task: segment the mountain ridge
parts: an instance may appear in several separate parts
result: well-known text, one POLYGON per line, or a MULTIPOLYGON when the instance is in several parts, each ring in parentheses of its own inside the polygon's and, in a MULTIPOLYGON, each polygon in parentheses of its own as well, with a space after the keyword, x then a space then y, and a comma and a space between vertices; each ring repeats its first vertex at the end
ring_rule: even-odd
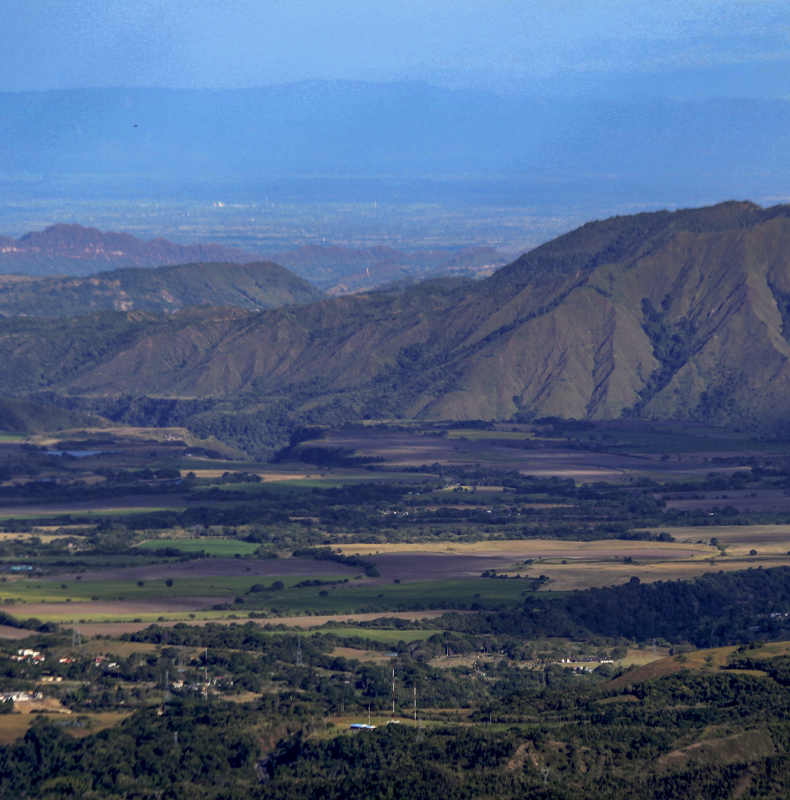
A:
POLYGON ((101 265, 139 267, 173 266, 197 262, 249 263, 255 259, 255 254, 216 244, 179 245, 160 237, 147 242, 123 232, 102 232, 97 229, 76 224, 57 223, 39 231, 32 231, 15 240, 9 237, 0 237, 0 273, 18 273, 32 275, 57 275, 59 271, 74 275, 86 275, 101 271, 101 265))
POLYGON ((317 289, 285 268, 270 262, 255 262, 246 264, 208 263, 158 267, 127 267, 83 277, 0 280, 0 316, 15 316, 19 315, 53 317, 76 316, 97 311, 123 311, 136 310, 172 313, 194 305, 228 305, 255 311, 289 304, 314 302, 324 296, 317 289))
POLYGON ((619 217, 586 225, 528 253, 480 282, 429 280, 400 292, 350 295, 256 313, 226 309, 190 309, 168 316, 91 317, 47 326, 33 321, 0 321, 0 376, 0 390, 21 393, 52 392, 101 404, 101 414, 123 416, 139 397, 166 417, 177 408, 197 425, 224 425, 229 438, 239 426, 295 425, 301 422, 335 424, 367 415, 382 418, 525 420, 547 416, 581 419, 609 419, 632 415, 652 419, 682 419, 780 429, 790 417, 790 343, 783 334, 790 329, 790 205, 763 209, 751 203, 733 201, 708 208, 619 217), (93 360, 65 356, 78 329, 83 340, 101 330, 101 356, 93 360), (45 357, 30 363, 34 338, 45 357))
POLYGON ((245 264, 256 262, 276 263, 334 295, 375 288, 386 282, 406 276, 416 280, 446 273, 474 277, 484 276, 508 261, 508 257, 492 248, 468 246, 460 249, 409 252, 384 245, 359 249, 335 245, 307 245, 264 258, 237 248, 214 244, 179 245, 161 237, 145 241, 124 232, 102 231, 76 224, 57 223, 39 231, 31 231, 16 239, 0 235, 0 274, 85 277, 114 268, 176 266, 198 263, 222 263, 245 264), (370 269, 378 271, 378 277, 370 277, 370 269))

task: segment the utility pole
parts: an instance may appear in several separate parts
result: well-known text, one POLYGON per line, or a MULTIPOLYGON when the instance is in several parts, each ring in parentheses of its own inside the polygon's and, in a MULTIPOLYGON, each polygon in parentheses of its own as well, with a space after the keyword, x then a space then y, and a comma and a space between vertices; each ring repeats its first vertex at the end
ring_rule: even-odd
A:
POLYGON ((394 662, 393 660, 392 675, 392 719, 394 722, 395 716, 395 671, 394 662))
POLYGON ((414 700, 414 719, 416 725, 417 719, 417 697, 416 686, 416 682, 415 680, 413 688, 414 700))
POLYGON ((296 666, 299 667, 303 666, 302 652, 301 647, 301 636, 302 635, 298 634, 297 645, 297 653, 296 666))
POLYGON ((208 678, 207 674, 208 664, 208 648, 206 645, 205 652, 205 657, 204 674, 205 680, 204 693, 204 697, 207 702, 208 698, 208 678))
POLYGON ((81 633, 78 626, 77 607, 75 607, 74 612, 74 624, 72 634, 72 648, 79 647, 81 650, 82 644, 81 633))

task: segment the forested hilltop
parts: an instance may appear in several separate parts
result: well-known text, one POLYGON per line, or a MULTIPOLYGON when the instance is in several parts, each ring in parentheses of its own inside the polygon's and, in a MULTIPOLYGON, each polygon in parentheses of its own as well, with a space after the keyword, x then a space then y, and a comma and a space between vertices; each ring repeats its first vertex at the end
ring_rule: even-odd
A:
POLYGON ((527 420, 547 416, 582 419, 611 419, 626 415, 655 419, 690 419, 714 423, 777 428, 787 420, 790 344, 786 338, 790 297, 790 206, 763 209, 751 203, 728 202, 711 208, 643 214, 590 223, 529 253, 481 282, 445 279, 425 282, 403 292, 351 296, 259 313, 194 308, 166 317, 136 313, 93 315, 62 322, 12 318, 0 322, 0 391, 8 395, 47 393, 113 418, 208 427, 220 437, 238 438, 245 428, 284 429, 307 423, 338 423, 368 415, 387 418, 527 420))

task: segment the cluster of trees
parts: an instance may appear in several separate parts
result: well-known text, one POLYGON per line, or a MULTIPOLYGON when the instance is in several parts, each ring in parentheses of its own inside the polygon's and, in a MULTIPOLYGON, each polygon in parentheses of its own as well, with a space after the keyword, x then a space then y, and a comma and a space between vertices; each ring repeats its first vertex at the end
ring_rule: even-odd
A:
POLYGON ((375 564, 360 557, 355 555, 347 556, 341 553, 333 551, 330 547, 315 547, 311 548, 301 548, 293 551, 293 557, 308 558, 325 561, 330 561, 347 566, 357 567, 363 570, 367 577, 379 577, 380 574, 375 564))
POLYGON ((688 641, 699 647, 712 647, 754 639, 755 631, 768 638, 781 638, 790 628, 790 588, 790 567, 711 573, 686 581, 669 581, 644 584, 635 576, 626 585, 576 592, 547 600, 528 594, 522 609, 460 617, 450 623, 453 628, 479 634, 486 633, 504 634, 532 639, 544 636, 581 637, 595 635, 642 641, 658 638, 673 642, 688 641))

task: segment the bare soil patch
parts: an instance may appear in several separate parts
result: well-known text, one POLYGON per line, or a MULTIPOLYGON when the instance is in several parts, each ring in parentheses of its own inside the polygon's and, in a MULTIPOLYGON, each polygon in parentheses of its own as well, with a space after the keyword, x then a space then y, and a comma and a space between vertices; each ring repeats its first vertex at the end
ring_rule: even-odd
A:
POLYGON ((35 632, 25 629, 21 629, 3 625, 0 625, 0 638, 14 641, 26 638, 35 632))
POLYGON ((39 700, 23 701, 14 703, 14 710, 22 714, 28 714, 45 711, 49 713, 65 714, 69 715, 73 712, 64 706, 57 698, 46 697, 39 700))
POLYGON ((68 620, 62 624, 70 625, 71 619, 80 617, 145 615, 199 611, 205 609, 218 602, 217 596, 183 597, 149 598, 120 601, 97 601, 78 603, 28 603, 17 607, 24 617, 48 617, 59 616, 68 620))

